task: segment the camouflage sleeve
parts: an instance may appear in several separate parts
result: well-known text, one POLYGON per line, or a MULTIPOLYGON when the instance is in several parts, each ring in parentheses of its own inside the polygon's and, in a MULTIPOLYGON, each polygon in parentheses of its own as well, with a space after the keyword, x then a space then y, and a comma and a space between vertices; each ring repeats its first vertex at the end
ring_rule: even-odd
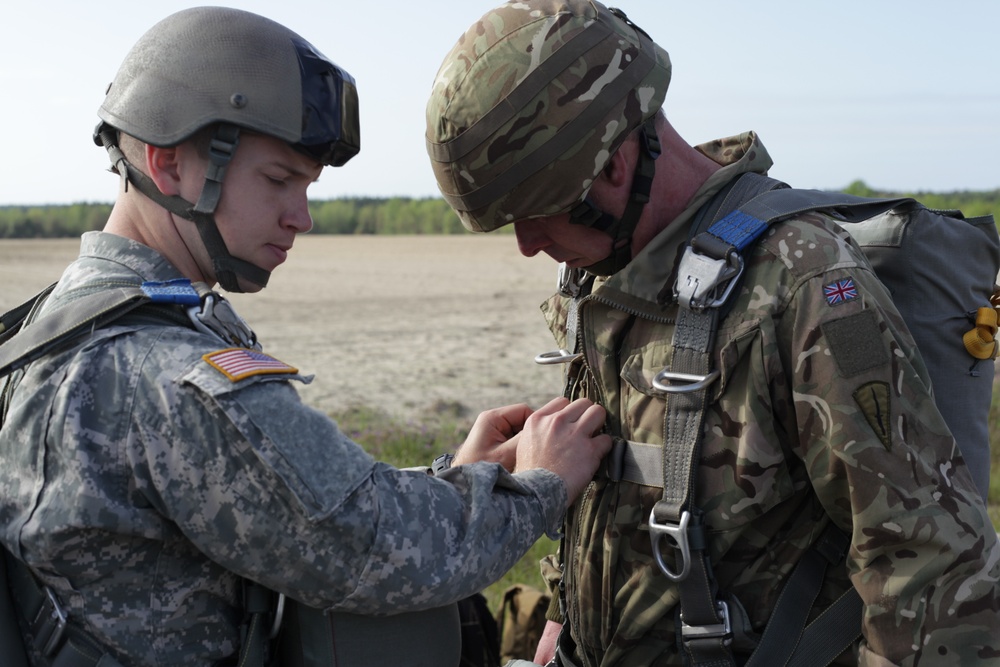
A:
POLYGON ((171 519, 199 550, 228 569, 315 606, 360 613, 382 614, 442 606, 486 587, 512 566, 544 531, 558 532, 566 500, 564 485, 556 475, 540 469, 510 476, 500 465, 481 463, 457 467, 442 478, 379 464, 340 431, 331 419, 303 404, 285 376, 232 383, 201 364, 165 389, 136 392, 141 398, 131 428, 128 451, 143 493, 159 512, 171 519))
POLYGON ((792 414, 780 417, 798 437, 794 441, 819 498, 832 519, 852 537, 848 560, 850 576, 865 605, 861 665, 978 664, 1000 655, 1000 545, 967 469, 933 401, 924 367, 913 341, 884 288, 853 248, 840 240, 808 239, 785 257, 791 266, 810 249, 838 259, 824 262, 824 271, 796 277, 788 287, 789 306, 777 326, 777 350, 791 389, 792 414))

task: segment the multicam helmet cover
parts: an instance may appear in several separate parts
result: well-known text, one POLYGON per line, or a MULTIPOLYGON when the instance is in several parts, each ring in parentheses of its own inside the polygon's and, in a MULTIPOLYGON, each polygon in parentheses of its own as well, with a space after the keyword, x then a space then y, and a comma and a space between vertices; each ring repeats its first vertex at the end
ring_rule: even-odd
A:
POLYGON ((427 107, 427 146, 439 189, 470 231, 491 231, 520 219, 552 215, 568 211, 585 197, 592 183, 627 136, 660 109, 669 84, 671 68, 668 54, 619 12, 589 0, 513 0, 485 14, 460 39, 444 60, 435 80, 427 107))

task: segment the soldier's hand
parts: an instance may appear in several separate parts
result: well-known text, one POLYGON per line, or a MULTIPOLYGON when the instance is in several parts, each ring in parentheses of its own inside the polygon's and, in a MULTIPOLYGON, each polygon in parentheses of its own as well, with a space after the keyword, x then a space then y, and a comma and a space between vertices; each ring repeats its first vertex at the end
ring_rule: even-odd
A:
POLYGON ((570 504, 574 501, 593 477, 601 460, 611 447, 611 436, 597 433, 604 427, 605 409, 586 399, 578 399, 570 403, 566 398, 557 398, 531 414, 527 419, 518 439, 515 472, 536 468, 544 468, 560 476, 565 483, 570 504))
POLYGON ((532 411, 525 403, 497 408, 485 411, 478 416, 465 442, 456 453, 452 466, 481 461, 501 463, 508 471, 514 471, 517 444, 519 439, 519 434, 532 411))

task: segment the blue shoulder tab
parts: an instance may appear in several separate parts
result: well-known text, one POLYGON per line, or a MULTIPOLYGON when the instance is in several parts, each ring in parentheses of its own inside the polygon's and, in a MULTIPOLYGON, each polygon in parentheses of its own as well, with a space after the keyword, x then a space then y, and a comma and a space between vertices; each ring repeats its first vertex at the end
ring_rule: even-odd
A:
POLYGON ((198 306, 201 302, 200 297, 188 279, 176 279, 168 281, 149 281, 142 283, 141 290, 150 298, 153 303, 174 303, 187 306, 198 306))

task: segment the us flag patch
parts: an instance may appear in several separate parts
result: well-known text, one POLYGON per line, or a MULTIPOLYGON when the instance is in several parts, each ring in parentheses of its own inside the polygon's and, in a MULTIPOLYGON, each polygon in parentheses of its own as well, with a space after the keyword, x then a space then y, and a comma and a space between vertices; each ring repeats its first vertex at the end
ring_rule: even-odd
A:
POLYGON ((243 348, 229 348, 203 355, 203 359, 213 367, 221 372, 230 380, 234 382, 257 375, 297 373, 298 369, 261 352, 243 348))
POLYGON ((857 298, 858 292, 856 287, 852 278, 839 280, 824 286, 824 295, 828 304, 832 306, 857 298))

